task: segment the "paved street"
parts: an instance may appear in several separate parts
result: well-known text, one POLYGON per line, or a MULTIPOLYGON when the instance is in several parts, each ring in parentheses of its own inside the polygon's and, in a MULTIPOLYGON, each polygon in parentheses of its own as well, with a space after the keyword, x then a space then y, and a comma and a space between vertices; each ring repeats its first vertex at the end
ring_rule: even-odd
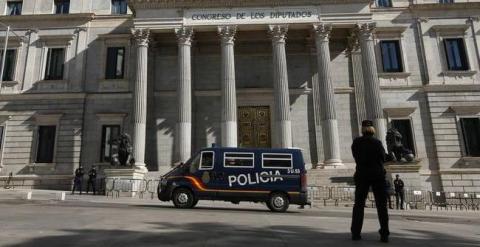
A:
MULTIPOLYGON (((117 247, 124 246, 335 246, 386 246, 378 241, 376 216, 372 209, 367 210, 362 242, 352 242, 349 238, 349 229, 351 208, 316 208, 301 210, 292 207, 289 213, 281 214, 270 213, 264 206, 246 203, 238 205, 218 202, 201 202, 198 208, 190 210, 180 210, 173 208, 171 204, 148 200, 116 200, 103 197, 81 197, 75 196, 63 202, 50 200, 29 201, 16 199, 0 200, 0 246, 12 247, 27 246, 113 246, 117 247)), ((391 241, 388 246, 480 246, 480 212, 413 211, 391 212, 391 241)))

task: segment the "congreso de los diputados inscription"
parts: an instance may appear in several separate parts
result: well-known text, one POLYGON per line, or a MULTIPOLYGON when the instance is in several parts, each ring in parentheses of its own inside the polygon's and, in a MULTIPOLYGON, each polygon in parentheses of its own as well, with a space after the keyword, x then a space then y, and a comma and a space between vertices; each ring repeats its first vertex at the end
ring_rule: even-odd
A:
POLYGON ((351 151, 352 140, 360 134, 362 120, 372 120, 379 138, 395 159, 386 164, 388 175, 401 174, 406 187, 421 190, 471 192, 480 190, 480 18, 480 0, 455 0, 447 4, 432 0, 315 0, 240 0, 224 1, 202 0, 32 0, 14 1, 0 0, 0 36, 2 61, 0 96, 0 180, 12 179, 35 188, 63 188, 71 186, 74 171, 81 163, 86 170, 95 165, 101 178, 110 169, 118 148, 115 141, 123 133, 130 135, 133 158, 132 177, 157 177, 204 147, 301 148, 308 169, 309 185, 341 186, 349 184, 355 166, 351 151), (404 152, 395 152, 386 133, 393 134, 404 152))

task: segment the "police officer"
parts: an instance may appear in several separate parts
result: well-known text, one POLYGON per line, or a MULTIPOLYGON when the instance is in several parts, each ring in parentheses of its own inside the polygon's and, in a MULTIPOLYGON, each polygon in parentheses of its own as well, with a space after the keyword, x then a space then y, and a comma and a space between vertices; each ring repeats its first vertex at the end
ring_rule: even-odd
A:
POLYGON ((400 209, 403 210, 404 208, 404 182, 400 179, 398 174, 397 173, 396 178, 394 181, 395 192, 396 204, 396 209, 398 210, 400 205, 400 209), (400 204, 399 202, 400 200, 400 204))
POLYGON ((97 173, 96 168, 97 167, 93 166, 92 167, 89 171, 88 175, 89 177, 87 183, 87 195, 90 189, 90 185, 92 188, 93 194, 96 195, 96 181, 97 173))
POLYGON ((84 173, 83 167, 80 163, 79 169, 78 167, 75 171, 74 185, 72 190, 72 194, 74 194, 75 189, 78 189, 81 196, 82 192, 82 185, 84 173))
POLYGON ((356 171, 354 177, 356 187, 355 194, 355 202, 353 210, 351 230, 352 236, 352 240, 361 240, 361 232, 363 223, 365 202, 368 194, 370 186, 374 194, 380 225, 381 242, 388 242, 389 231, 387 201, 385 190, 386 185, 384 164, 385 160, 385 151, 381 141, 375 138, 375 129, 371 120, 366 120, 362 122, 362 136, 355 139, 352 145, 352 151, 356 164, 356 171))

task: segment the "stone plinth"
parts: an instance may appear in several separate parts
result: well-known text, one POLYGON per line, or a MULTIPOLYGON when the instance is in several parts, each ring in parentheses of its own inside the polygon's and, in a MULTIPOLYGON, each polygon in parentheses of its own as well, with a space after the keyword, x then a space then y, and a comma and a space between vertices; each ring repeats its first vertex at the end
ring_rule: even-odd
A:
MULTIPOLYGON (((421 166, 419 160, 407 163, 388 162, 384 165, 387 172, 387 179, 391 178, 392 182, 395 178, 396 174, 400 175, 400 179, 402 179, 405 185, 405 189, 414 190, 422 190, 422 182, 420 172, 421 166)), ((392 185, 393 187, 393 182, 392 185)))
POLYGON ((142 169, 127 168, 125 169, 106 169, 104 170, 106 185, 107 190, 113 190, 109 192, 111 192, 113 196, 122 196, 135 197, 145 184, 144 182, 144 178, 147 172, 142 169))

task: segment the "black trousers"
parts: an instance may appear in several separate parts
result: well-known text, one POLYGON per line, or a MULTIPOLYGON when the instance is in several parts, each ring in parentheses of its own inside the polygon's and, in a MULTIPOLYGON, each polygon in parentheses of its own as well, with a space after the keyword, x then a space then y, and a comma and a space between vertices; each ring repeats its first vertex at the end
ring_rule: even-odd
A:
POLYGON ((72 191, 72 195, 75 191, 75 189, 78 189, 80 194, 82 194, 82 184, 83 180, 82 182, 83 179, 76 179, 75 178, 73 187, 72 191))
POLYGON ((395 192, 396 202, 396 209, 399 209, 399 205, 402 210, 404 208, 403 204, 404 206, 404 192, 403 190, 401 191, 397 191, 395 192), (399 202, 400 200, 400 204, 399 202))
POLYGON ((86 194, 87 193, 88 193, 90 189, 90 185, 92 188, 93 193, 95 196, 96 192, 96 179, 88 179, 87 186, 86 194))
POLYGON ((390 232, 389 231, 388 221, 389 221, 388 215, 387 202, 387 193, 385 193, 385 185, 386 183, 384 178, 371 180, 372 179, 356 179, 355 203, 354 205, 352 219, 351 230, 352 236, 360 236, 363 224, 365 203, 368 195, 369 189, 371 186, 375 199, 376 207, 380 225, 379 233, 383 236, 385 235, 388 236, 390 232))

